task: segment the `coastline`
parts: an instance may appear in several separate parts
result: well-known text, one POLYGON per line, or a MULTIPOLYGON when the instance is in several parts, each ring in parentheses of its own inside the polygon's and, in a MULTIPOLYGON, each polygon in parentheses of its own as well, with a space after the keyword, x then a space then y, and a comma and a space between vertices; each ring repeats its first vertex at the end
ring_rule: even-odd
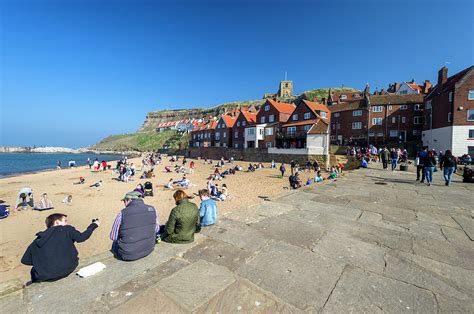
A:
POLYGON ((44 154, 53 153, 76 154, 93 154, 102 155, 106 154, 113 155, 120 155, 130 157, 136 157, 140 156, 143 152, 133 151, 105 151, 95 150, 87 148, 80 148, 76 149, 63 147, 22 147, 4 146, 0 146, 0 153, 33 153, 44 154))

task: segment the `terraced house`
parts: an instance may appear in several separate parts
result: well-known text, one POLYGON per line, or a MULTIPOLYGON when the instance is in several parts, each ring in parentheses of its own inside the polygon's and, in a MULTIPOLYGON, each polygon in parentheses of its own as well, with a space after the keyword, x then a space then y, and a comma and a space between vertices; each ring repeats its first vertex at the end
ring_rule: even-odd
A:
POLYGON ((436 149, 437 151, 451 149, 454 156, 461 156, 467 153, 474 157, 474 66, 471 66, 448 78, 448 70, 445 66, 439 70, 437 85, 429 92, 424 101, 425 106, 423 130, 423 145, 436 149))
POLYGON ((191 147, 210 147, 215 146, 215 130, 217 125, 217 121, 211 120, 210 122, 198 124, 191 133, 191 137, 190 144, 191 147))
POLYGON ((233 147, 238 149, 249 148, 254 148, 256 140, 247 142, 245 140, 245 130, 247 127, 255 125, 256 121, 257 113, 248 111, 249 110, 242 109, 237 117, 236 122, 233 128, 233 137, 232 141, 233 143, 233 147))
POLYGON ((282 148, 303 148, 307 147, 307 134, 313 125, 318 123, 319 119, 325 122, 324 123, 329 124, 330 118, 330 109, 326 105, 306 100, 302 100, 299 104, 293 111, 290 118, 281 128, 281 132, 277 133, 277 147, 282 148))
POLYGON ((217 125, 215 131, 215 147, 232 147, 233 140, 232 131, 237 119, 237 114, 241 111, 235 111, 237 112, 227 113, 221 116, 221 118, 217 121, 217 125))

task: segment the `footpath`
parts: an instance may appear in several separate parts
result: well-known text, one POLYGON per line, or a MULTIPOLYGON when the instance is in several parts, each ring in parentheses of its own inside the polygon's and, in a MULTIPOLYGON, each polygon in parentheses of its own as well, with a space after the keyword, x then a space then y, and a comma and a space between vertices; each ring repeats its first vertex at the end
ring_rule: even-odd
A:
POLYGON ((220 217, 218 225, 203 230, 192 244, 182 245, 159 244, 150 256, 135 262, 120 262, 107 253, 81 262, 82 267, 99 260, 108 267, 97 275, 84 279, 72 275, 58 282, 35 284, 21 289, 13 282, 1 288, 0 313, 86 312, 185 313, 283 312, 288 313, 311 312, 334 313, 356 312, 387 313, 413 312, 420 313, 474 313, 474 185, 462 183, 458 175, 450 188, 443 185, 440 172, 436 173, 432 187, 415 182, 415 173, 383 171, 377 164, 370 169, 352 171, 333 183, 311 186, 220 217))

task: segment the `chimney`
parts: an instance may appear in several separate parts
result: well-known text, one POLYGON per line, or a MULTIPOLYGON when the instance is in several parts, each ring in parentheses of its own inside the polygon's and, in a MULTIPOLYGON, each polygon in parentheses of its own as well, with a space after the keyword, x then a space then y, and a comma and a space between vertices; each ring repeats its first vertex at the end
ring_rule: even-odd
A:
POLYGON ((448 68, 444 66, 439 70, 438 75, 438 85, 441 85, 447 82, 448 74, 448 68))
POLYGON ((326 105, 327 104, 326 99, 324 96, 321 100, 322 102, 322 103, 326 105))
POLYGON ((425 80, 424 86, 423 88, 423 92, 425 93, 429 93, 427 92, 431 89, 432 85, 430 81, 429 80, 425 80))

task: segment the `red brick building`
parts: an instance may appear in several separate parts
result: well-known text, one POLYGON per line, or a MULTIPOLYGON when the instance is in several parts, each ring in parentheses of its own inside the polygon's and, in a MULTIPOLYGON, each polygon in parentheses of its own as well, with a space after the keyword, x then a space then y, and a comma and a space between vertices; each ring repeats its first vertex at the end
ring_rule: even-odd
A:
POLYGON ((423 132, 423 145, 441 151, 450 149, 455 156, 460 156, 464 154, 470 154, 474 156, 474 66, 471 66, 448 78, 448 70, 445 66, 438 71, 438 83, 428 94, 425 98, 425 104, 423 132))
POLYGON ((251 125, 255 125, 256 121, 257 113, 248 111, 243 108, 238 115, 232 131, 233 133, 232 139, 233 147, 243 149, 245 146, 245 128, 251 125))
POLYGON ((215 129, 217 125, 217 121, 211 119, 211 121, 197 125, 192 131, 191 134, 190 147, 208 147, 215 146, 215 129))
POLYGON ((281 130, 277 135, 277 147, 284 148, 306 148, 306 143, 307 133, 318 120, 322 120, 329 124, 331 112, 328 106, 319 103, 302 100, 292 113, 290 118, 287 123, 282 125, 281 130))
POLYGON ((237 119, 237 115, 239 111, 222 115, 220 119, 217 121, 217 125, 215 131, 215 147, 233 147, 232 144, 233 137, 232 131, 237 119))
POLYGON ((348 144, 360 145, 365 144, 384 144, 390 142, 403 142, 420 140, 423 123, 423 94, 418 94, 398 95, 394 94, 372 95, 365 94, 363 99, 340 104, 329 107, 331 111, 331 142, 345 145, 348 144))

